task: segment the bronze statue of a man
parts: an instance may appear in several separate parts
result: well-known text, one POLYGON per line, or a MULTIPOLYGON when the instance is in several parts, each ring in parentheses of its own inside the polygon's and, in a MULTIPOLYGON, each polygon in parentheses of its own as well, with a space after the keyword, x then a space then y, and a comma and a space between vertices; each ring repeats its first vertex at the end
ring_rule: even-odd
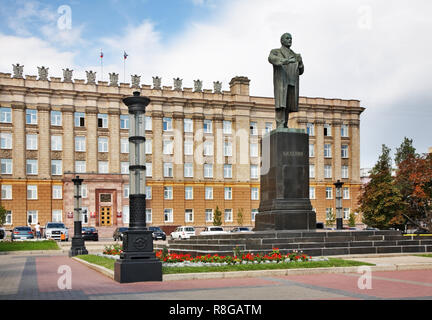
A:
POLYGON ((304 71, 304 67, 301 55, 296 53, 290 49, 292 42, 292 37, 290 33, 286 33, 281 36, 281 48, 271 50, 268 60, 273 66, 274 74, 273 74, 276 120, 277 128, 282 127, 287 127, 288 123, 289 113, 298 111, 299 93, 299 75, 302 75, 304 71))

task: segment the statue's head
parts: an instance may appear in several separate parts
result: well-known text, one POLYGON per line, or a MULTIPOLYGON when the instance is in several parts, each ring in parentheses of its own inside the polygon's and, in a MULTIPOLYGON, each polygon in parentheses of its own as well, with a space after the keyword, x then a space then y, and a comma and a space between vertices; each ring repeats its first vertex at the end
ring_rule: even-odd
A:
POLYGON ((292 37, 290 33, 284 33, 281 37, 281 43, 282 45, 287 47, 289 48, 291 46, 292 42, 292 37))

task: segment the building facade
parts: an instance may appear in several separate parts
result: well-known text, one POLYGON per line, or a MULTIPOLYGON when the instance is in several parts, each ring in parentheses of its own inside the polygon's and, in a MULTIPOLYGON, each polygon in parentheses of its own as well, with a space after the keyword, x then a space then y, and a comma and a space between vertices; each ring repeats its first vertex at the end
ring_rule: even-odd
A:
MULTIPOLYGON (((87 72, 87 80, 71 79, 71 73, 65 73, 64 79, 47 76, 39 71, 39 76, 22 76, 22 72, 0 73, 1 198, 0 204, 8 210, 7 227, 60 220, 69 226, 73 226, 73 178, 78 175, 83 180, 83 224, 108 229, 128 224, 129 218, 128 132, 129 126, 128 109, 120 100, 138 90, 152 100, 146 112, 147 220, 149 224, 161 226, 190 225, 201 227, 212 224, 216 208, 222 213, 223 226, 253 225, 259 204, 261 140, 264 134, 275 128, 274 117, 274 102, 272 98, 251 96, 249 92, 249 79, 242 77, 232 78, 229 91, 222 91, 219 81, 214 83, 214 90, 202 89, 197 80, 194 88, 183 88, 179 79, 174 79, 174 86, 160 86, 160 78, 155 77, 153 85, 140 85, 138 76, 132 76, 131 83, 116 83, 112 76, 110 82, 95 81, 91 73, 87 72)), ((306 129, 310 138, 310 198, 317 215, 317 221, 325 221, 335 210, 335 189, 333 184, 337 179, 344 182, 343 197, 344 217, 348 219, 350 213, 355 212, 360 185, 360 115, 364 109, 357 100, 348 100, 300 97, 299 112, 291 115, 289 126, 306 129)))

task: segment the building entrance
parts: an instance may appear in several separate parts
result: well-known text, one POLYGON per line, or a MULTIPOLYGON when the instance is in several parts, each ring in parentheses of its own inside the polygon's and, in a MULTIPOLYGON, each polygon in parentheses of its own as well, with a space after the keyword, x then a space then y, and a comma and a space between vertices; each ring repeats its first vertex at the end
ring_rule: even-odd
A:
POLYGON ((100 209, 100 225, 103 226, 110 226, 112 225, 111 208, 110 206, 101 206, 100 209))

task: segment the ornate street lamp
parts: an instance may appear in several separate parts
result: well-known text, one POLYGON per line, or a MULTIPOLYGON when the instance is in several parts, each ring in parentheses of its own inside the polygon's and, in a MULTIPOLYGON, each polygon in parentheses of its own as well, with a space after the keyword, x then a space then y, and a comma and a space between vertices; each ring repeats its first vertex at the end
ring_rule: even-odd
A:
POLYGON ((336 190, 336 229, 340 230, 343 229, 343 225, 342 208, 342 187, 344 183, 339 180, 338 179, 336 183, 334 183, 336 190))
POLYGON ((84 254, 88 254, 82 234, 81 210, 81 187, 83 180, 76 176, 72 181, 74 184, 74 235, 72 238, 72 243, 71 248, 69 252, 69 257, 84 254))
POLYGON ((140 96, 140 93, 136 91, 133 96, 123 99, 123 103, 128 106, 130 123, 129 136, 129 156, 130 164, 129 168, 130 190, 129 198, 130 214, 130 218, 129 229, 124 233, 123 242, 123 252, 115 263, 114 272, 114 279, 119 282, 123 283, 130 282, 153 281, 162 281, 162 264, 153 251, 153 243, 152 232, 146 228, 146 217, 145 213, 146 209, 145 182, 146 171, 145 162, 145 108, 150 102, 149 98, 140 96))

